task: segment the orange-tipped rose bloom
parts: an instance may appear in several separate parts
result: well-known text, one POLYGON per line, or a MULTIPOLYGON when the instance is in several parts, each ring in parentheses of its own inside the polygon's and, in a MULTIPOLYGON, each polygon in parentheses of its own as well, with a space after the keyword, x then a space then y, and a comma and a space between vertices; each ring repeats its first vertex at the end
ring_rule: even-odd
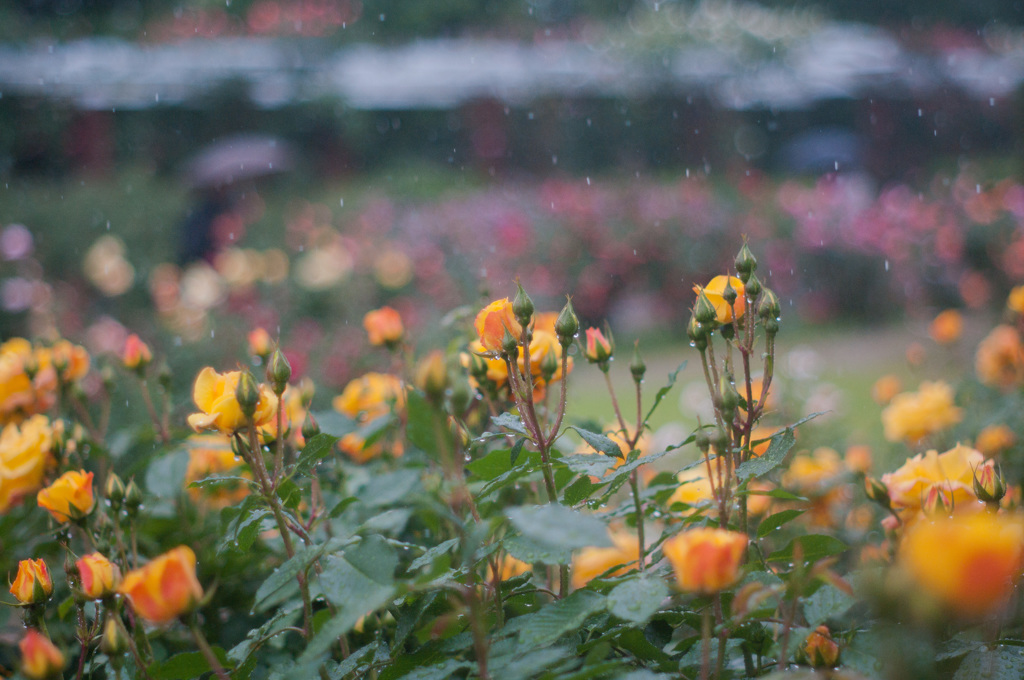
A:
POLYGON ((121 580, 121 574, 119 568, 100 553, 92 553, 81 558, 75 562, 81 578, 81 590, 87 599, 94 600, 103 598, 114 593, 121 580))
POLYGON ((125 575, 117 591, 128 598, 135 613, 150 623, 162 624, 169 622, 193 609, 203 597, 203 590, 196 577, 196 556, 188 546, 179 546, 153 560, 144 566, 125 575))
POLYGON ((511 303, 506 297, 492 302, 479 312, 475 319, 474 325, 481 343, 487 351, 501 351, 506 331, 517 341, 521 340, 522 328, 515 318, 511 303))
POLYGON ((978 345, 975 361, 976 372, 980 381, 985 384, 1006 389, 1020 384, 1024 378, 1024 344, 1017 329, 1008 325, 998 325, 978 345))
POLYGON ((21 670, 24 675, 32 680, 43 680, 60 676, 65 664, 65 657, 46 635, 34 629, 29 629, 19 644, 22 658, 21 665, 21 670))
POLYGON ((364 316, 363 324, 368 334, 370 345, 394 345, 402 339, 404 332, 404 327, 399 312, 389 306, 385 306, 369 312, 364 316))
POLYGON ((93 472, 70 471, 65 473, 49 486, 41 490, 37 495, 37 503, 51 514, 56 521, 65 523, 83 518, 93 510, 95 503, 93 492, 93 472))
POLYGON ((930 488, 937 485, 948 492, 955 507, 962 509, 976 499, 973 489, 974 472, 985 464, 984 456, 979 452, 966 446, 959 445, 941 454, 934 450, 909 458, 899 469, 882 476, 881 481, 886 487, 893 506, 899 509, 909 510, 912 514, 921 508, 930 488))
MULTIPOLYGON (((745 311, 745 287, 740 278, 720 275, 715 277, 702 289, 715 310, 718 323, 723 324, 731 323, 737 318, 741 318, 745 311), (726 302, 723 296, 727 283, 735 290, 737 297, 732 307, 726 302)), ((701 287, 695 286, 693 290, 699 294, 701 287)))
POLYGON ((900 545, 899 562, 915 584, 956 613, 971 619, 983 618, 1005 608, 1014 594, 1014 586, 1021 573, 1024 550, 1024 521, 1018 517, 983 512, 932 521, 919 521, 909 527, 900 545))
POLYGON ((683 591, 707 594, 719 592, 735 583, 739 579, 741 559, 747 544, 747 536, 741 533, 715 528, 699 528, 685 531, 666 541, 663 545, 663 552, 673 567, 678 585, 683 591))
POLYGON ((27 559, 19 562, 17 575, 10 589, 11 594, 22 604, 28 605, 42 602, 48 599, 52 593, 53 587, 51 575, 43 559, 27 559))
POLYGON ((139 336, 133 333, 126 339, 122 354, 122 362, 125 368, 131 370, 139 370, 144 368, 152 361, 152 354, 150 349, 147 344, 140 339, 139 336))
MULTIPOLYGON (((216 430, 229 435, 247 426, 248 422, 241 409, 236 396, 236 391, 241 374, 240 370, 219 374, 210 367, 204 367, 198 375, 194 386, 193 395, 194 401, 201 412, 188 416, 188 423, 196 432, 216 430)), ((253 418, 254 423, 258 427, 267 423, 276 416, 277 399, 267 386, 260 384, 259 389, 259 398, 253 418)))
POLYGON ((816 668, 834 667, 838 663, 840 652, 839 646, 831 637, 829 629, 825 626, 819 626, 806 638, 803 650, 810 665, 816 668))

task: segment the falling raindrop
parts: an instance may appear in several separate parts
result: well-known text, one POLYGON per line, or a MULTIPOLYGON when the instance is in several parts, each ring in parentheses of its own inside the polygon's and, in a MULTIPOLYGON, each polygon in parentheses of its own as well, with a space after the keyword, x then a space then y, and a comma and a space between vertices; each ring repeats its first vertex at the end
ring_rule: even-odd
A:
POLYGON ((890 267, 890 263, 888 259, 886 259, 884 265, 886 273, 887 272, 888 272, 890 267))
POLYGON ((340 199, 339 200, 339 205, 340 207, 344 207, 344 199, 342 198, 340 199))

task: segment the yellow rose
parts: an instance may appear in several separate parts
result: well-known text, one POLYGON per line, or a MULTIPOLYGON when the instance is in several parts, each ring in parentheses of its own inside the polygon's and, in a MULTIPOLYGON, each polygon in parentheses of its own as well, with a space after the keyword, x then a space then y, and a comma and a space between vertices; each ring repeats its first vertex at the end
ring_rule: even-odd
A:
POLYGON ((680 484, 667 501, 667 505, 671 508, 675 503, 683 503, 690 507, 682 512, 686 517, 696 511, 695 506, 707 505, 713 501, 712 487, 706 473, 706 467, 702 464, 683 471, 677 475, 677 479, 680 484))
POLYGON ((19 562, 17 575, 9 590, 21 604, 34 604, 44 602, 49 598, 53 591, 53 585, 51 576, 47 566, 42 559, 27 559, 19 562))
MULTIPOLYGON (((188 418, 189 425, 196 431, 214 430, 229 435, 247 426, 248 422, 243 413, 236 397, 236 391, 241 375, 241 371, 233 371, 223 374, 218 373, 210 367, 204 367, 196 378, 193 393, 193 400, 201 412, 192 414, 188 418)), ((277 399, 267 386, 260 384, 259 389, 259 397, 253 417, 254 424, 258 427, 263 426, 276 417, 277 399)))
POLYGON ((979 433, 975 442, 975 448, 985 455, 990 457, 1014 445, 1017 439, 1016 435, 1012 429, 1004 424, 986 426, 979 433))
POLYGON ((959 422, 962 418, 962 409, 954 405, 953 399, 954 395, 952 387, 942 382, 923 382, 918 391, 900 394, 893 398, 882 414, 885 436, 888 441, 905 440, 911 442, 915 442, 929 435, 947 428, 959 422))
POLYGON ((745 287, 740 278, 720 275, 715 277, 704 287, 695 286, 694 291, 698 293, 702 290, 710 303, 714 307, 718 323, 725 324, 733 322, 735 318, 741 318, 745 311, 745 287), (731 285, 737 296, 734 303, 731 307, 725 300, 723 295, 727 284, 731 285))
POLYGON ((1014 595, 1015 585, 1021 573, 1024 550, 1024 521, 1018 516, 983 513, 915 522, 906 532, 899 546, 898 562, 908 575, 909 581, 956 613, 967 618, 975 619, 994 614, 1006 607, 1014 595))
POLYGON ((401 380, 393 375, 371 372, 348 383, 341 395, 334 398, 333 408, 352 419, 367 422, 391 412, 392 404, 399 409, 404 405, 404 388, 401 380))
POLYGON ((0 433, 0 513, 5 512, 24 497, 41 489, 49 460, 53 439, 52 427, 47 417, 42 415, 36 415, 23 422, 20 426, 13 424, 7 425, 0 433))
POLYGON ((807 496, 819 496, 829 491, 846 471, 841 457, 835 450, 825 447, 820 447, 809 453, 803 452, 795 456, 790 465, 782 477, 782 485, 786 488, 807 496))
POLYGON ((591 547, 582 549, 573 559, 571 580, 573 588, 578 588, 582 587, 595 578, 613 568, 617 567, 610 575, 620 575, 636 568, 640 558, 640 547, 638 538, 626 532, 617 531, 610 534, 614 547, 591 547))
POLYGON ((913 510, 920 509, 929 489, 934 485, 938 485, 950 494, 954 508, 977 501, 972 487, 975 471, 986 462, 983 454, 967 446, 959 445, 941 454, 934 450, 909 458, 899 469, 882 476, 881 481, 886 487, 894 507, 913 510))
POLYGON ((95 503, 93 492, 93 472, 70 471, 65 473, 49 486, 41 490, 37 495, 37 502, 39 506, 47 510, 55 520, 61 523, 65 523, 83 518, 93 510, 95 503))

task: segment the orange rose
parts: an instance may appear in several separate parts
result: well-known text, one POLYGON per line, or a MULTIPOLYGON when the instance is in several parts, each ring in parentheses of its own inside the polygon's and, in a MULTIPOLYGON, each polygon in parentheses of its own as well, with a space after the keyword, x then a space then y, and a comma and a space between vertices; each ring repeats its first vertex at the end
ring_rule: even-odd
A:
POLYGON ((474 326, 480 341, 487 351, 501 352, 506 330, 517 342, 521 339, 522 328, 515 318, 511 303, 506 297, 492 302, 479 312, 474 321, 474 326))
POLYGON ((53 592, 53 585, 50 573, 43 559, 27 559, 19 562, 17 575, 10 589, 11 594, 21 603, 26 605, 40 603, 48 599, 53 592))
POLYGON ((404 334, 404 328, 400 314, 394 309, 388 306, 384 306, 379 309, 368 312, 364 317, 363 324, 368 334, 370 345, 381 345, 394 346, 401 340, 404 334))
POLYGON ((404 403, 404 388, 400 379, 393 375, 371 372, 348 383, 342 393, 333 399, 333 407, 344 415, 361 422, 367 422, 391 412, 392 404, 397 408, 401 408, 404 403))
POLYGON ((748 540, 746 534, 715 528, 698 528, 685 531, 667 540, 663 545, 663 552, 673 567, 678 585, 683 591, 707 594, 719 592, 735 583, 740 577, 740 564, 748 540))
MULTIPOLYGON (((236 396, 236 391, 241 375, 241 371, 233 371, 223 374, 218 373, 210 367, 204 367, 197 377, 193 391, 193 398, 201 413, 191 414, 188 418, 188 423, 195 431, 214 430, 229 435, 246 427, 249 423, 242 411, 236 396)), ((252 422, 258 427, 266 424, 276 416, 277 398, 265 384, 259 386, 259 396, 252 422)))
POLYGON ((81 591, 87 599, 94 600, 100 599, 114 593, 121 580, 121 574, 119 568, 104 556, 97 552, 82 557, 75 563, 81 578, 81 591))
POLYGON ((203 590, 196 577, 196 557, 191 548, 182 545, 154 559, 146 565, 127 574, 116 591, 128 598, 136 614, 152 623, 161 624, 169 622, 193 609, 203 597, 203 590))
POLYGON ((92 485, 94 473, 81 471, 68 471, 37 494, 37 502, 39 506, 47 510, 57 522, 64 523, 81 519, 88 515, 93 510, 95 503, 92 485))
POLYGON ((916 522, 908 528, 900 544, 898 561, 914 584, 953 611, 967 618, 975 619, 994 614, 1007 606, 1014 594, 1014 587, 1021 573, 1024 550, 1024 523, 1019 516, 994 515, 987 512, 916 522))
POLYGON ((959 311, 952 309, 947 309, 936 316, 929 326, 929 335, 936 342, 940 344, 950 344, 959 339, 962 333, 963 325, 963 318, 959 311))
POLYGON ((591 547, 582 549, 573 559, 571 580, 573 588, 580 588, 598 576, 616 567, 611 573, 612 576, 623 574, 635 568, 640 558, 640 547, 638 538, 626 532, 618 531, 610 533, 614 547, 591 547))
POLYGON ((45 349, 34 349, 29 341, 23 338, 14 338, 0 345, 0 422, 20 421, 24 416, 47 411, 56 400, 57 378, 56 372, 50 362, 50 351, 45 349))
POLYGON ((0 433, 0 513, 5 512, 24 497, 39 490, 42 486, 53 443, 53 432, 49 419, 43 415, 36 415, 23 422, 20 426, 15 424, 6 425, 0 433))
POLYGON ((263 327, 258 327, 248 333, 247 339, 250 354, 260 357, 267 357, 273 349, 273 340, 267 331, 263 327))
POLYGON ((1016 443, 1016 435, 1011 428, 1004 424, 986 426, 979 433, 975 442, 975 448, 986 456, 990 457, 1012 446, 1016 443))
MULTIPOLYGON (((498 580, 504 581, 519 575, 532 572, 532 565, 517 559, 507 554, 503 554, 498 563, 498 580)), ((495 574, 492 566, 488 563, 487 576, 487 580, 491 582, 495 581, 495 574)))
POLYGON ((832 639, 829 629, 825 626, 818 626, 805 640, 803 650, 810 665, 816 668, 833 667, 838 663, 840 652, 838 644, 832 639))
POLYGON ((1009 293, 1006 305, 1008 309, 1019 314, 1024 314, 1024 286, 1016 286, 1009 293))
POLYGON ((894 397, 898 395, 903 389, 902 381, 896 375, 888 374, 879 378, 873 385, 871 394, 874 401, 880 405, 884 406, 890 403, 894 397))
POLYGON ((71 382, 79 380, 87 374, 90 363, 90 359, 85 348, 73 344, 66 340, 59 340, 49 349, 49 360, 58 372, 61 380, 65 382, 71 382))
POLYGON ((129 370, 138 371, 143 369, 152 361, 152 353, 148 345, 139 338, 139 336, 133 333, 126 339, 121 358, 123 366, 129 370))
POLYGON ((1009 388, 1020 383, 1024 377, 1024 349, 1019 332, 1012 326, 998 325, 980 343, 976 352, 975 367, 979 379, 983 384, 1004 388, 1009 388))
POLYGON ((720 275, 714 277, 703 289, 698 286, 694 286, 694 292, 699 293, 702 289, 710 303, 714 307, 718 323, 725 324, 732 323, 734 319, 742 317, 745 311, 745 287, 740 278, 720 275), (723 296, 727 283, 731 285, 737 296, 734 303, 731 307, 725 300, 723 296))
POLYGON ((45 680, 49 678, 59 677, 65 665, 64 655, 56 647, 47 636, 34 629, 29 629, 19 644, 22 658, 21 670, 24 675, 32 680, 45 680))

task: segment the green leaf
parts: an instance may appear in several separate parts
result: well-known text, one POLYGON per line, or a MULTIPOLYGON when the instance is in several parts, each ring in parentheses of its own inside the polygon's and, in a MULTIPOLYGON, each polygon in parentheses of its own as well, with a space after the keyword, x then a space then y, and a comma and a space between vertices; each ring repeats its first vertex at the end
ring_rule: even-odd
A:
POLYGON ((605 597, 588 590, 579 590, 567 597, 546 606, 535 614, 528 615, 529 619, 519 633, 520 644, 535 648, 550 645, 563 635, 578 628, 591 616, 606 609, 607 603, 605 597))
POLYGON ((313 414, 322 433, 339 438, 356 430, 358 426, 357 422, 334 410, 330 410, 317 412, 313 414))
POLYGON ((521 418, 517 415, 506 412, 500 415, 492 417, 492 421, 496 426, 505 428, 517 433, 528 437, 529 435, 524 426, 521 418))
POLYGON ((331 453, 339 438, 332 435, 321 432, 309 440, 303 448, 299 455, 295 468, 296 473, 302 475, 309 475, 318 462, 331 453))
POLYGON ((459 538, 452 538, 432 547, 427 550, 410 564, 408 571, 414 571, 426 566, 430 566, 438 557, 451 551, 459 542, 459 538))
POLYGON ((250 496, 238 507, 232 507, 226 508, 221 511, 222 538, 217 549, 218 554, 233 551, 248 552, 260 532, 264 518, 270 516, 271 512, 260 502, 256 496, 250 496))
POLYGON ((962 661, 952 680, 1018 680, 1024 676, 1024 648, 1001 646, 995 649, 986 649, 973 651, 962 661))
POLYGON ((508 472, 515 467, 510 458, 510 453, 508 449, 498 449, 488 452, 485 456, 466 464, 465 468, 481 479, 486 480, 492 480, 504 473, 508 472))
POLYGON ((588 475, 583 475, 570 485, 564 489, 562 498, 565 505, 573 506, 589 498, 595 492, 606 485, 603 483, 593 483, 588 475))
POLYGON ((577 432, 584 441, 597 451, 618 459, 624 459, 625 457, 619 445, 605 435, 593 432, 574 426, 568 428, 577 432))
POLYGON ((595 517, 578 512, 557 504, 509 508, 505 513, 523 536, 543 546, 569 550, 592 546, 597 547, 611 546, 606 524, 595 517))
POLYGON ((619 584, 608 594, 608 606, 611 613, 619 618, 636 623, 644 623, 659 610, 669 591, 663 580, 657 578, 640 577, 630 579, 619 584))
POLYGON ((292 607, 280 609, 269 619, 258 628, 250 630, 245 640, 241 642, 227 652, 227 658, 238 664, 242 663, 269 638, 284 628, 292 625, 292 619, 301 611, 297 605, 292 607))
POLYGON ((788 509, 773 514, 765 518, 758 527, 757 534, 757 538, 762 538, 768 535, 775 530, 803 514, 806 510, 794 509, 788 509))
POLYGON ((336 540, 321 544, 306 547, 299 550, 290 558, 283 563, 261 584, 257 591, 253 608, 255 612, 264 610, 290 597, 297 588, 297 576, 301 573, 305 573, 313 562, 326 552, 343 546, 346 541, 336 540))
POLYGON ((563 464, 569 469, 576 473, 599 478, 603 477, 607 472, 615 467, 617 459, 611 457, 594 454, 573 454, 560 459, 560 464, 563 464))
POLYGON ((613 470, 603 481, 614 481, 628 476, 636 469, 660 459, 670 452, 666 451, 641 456, 639 451, 635 451, 630 453, 626 460, 627 461, 613 470))
POLYGON ((234 485, 240 484, 248 486, 252 488, 257 488, 256 482, 252 479, 238 476, 212 475, 192 482, 187 486, 190 488, 213 488, 230 483, 234 485))
POLYGON ((654 398, 652 405, 644 419, 644 425, 648 422, 655 411, 663 399, 675 385, 678 375, 686 366, 688 362, 684 361, 668 376, 668 381, 666 385, 658 390, 654 398))
POLYGON ((148 492, 162 498, 175 498, 182 491, 190 456, 187 448, 181 448, 155 459, 148 467, 145 477, 145 487, 148 492))
POLYGON ((826 584, 818 589, 809 597, 803 601, 804 616, 810 628, 815 628, 828 620, 840 617, 848 611, 858 600, 831 585, 826 584))
POLYGON ((382 507, 398 503, 407 499, 420 485, 421 471, 414 469, 399 469, 394 472, 375 475, 360 489, 356 495, 363 503, 372 508, 382 507))
MULTIPOLYGON (((181 653, 171 657, 150 671, 150 675, 156 680, 189 680, 200 677, 204 673, 211 670, 210 664, 200 651, 181 653)), ((223 649, 213 646, 213 652, 223 666, 230 669, 230 664, 223 649)))
POLYGON ((507 552, 515 558, 529 564, 539 563, 544 564, 568 564, 572 559, 572 551, 554 546, 540 544, 521 536, 513 536, 503 540, 503 544, 507 552))
POLYGON ((740 480, 752 477, 760 477, 770 472, 783 463, 786 456, 795 444, 795 436, 792 428, 787 428, 782 431, 773 435, 767 451, 759 457, 753 458, 742 464, 736 469, 736 474, 740 480))
POLYGON ((472 667, 469 662, 456 659, 449 659, 439 664, 418 668, 402 676, 403 680, 447 680, 453 676, 457 671, 472 667))
POLYGON ((526 437, 519 437, 510 450, 510 468, 514 467, 521 453, 526 441, 526 437))
POLYGON ((438 419, 442 416, 433 405, 418 391, 409 391, 406 410, 407 416, 406 433, 409 440, 412 444, 433 458, 437 457, 439 444, 447 450, 452 450, 453 441, 450 429, 442 424, 438 419))
POLYGON ((825 557, 839 554, 848 549, 847 545, 835 537, 826 535, 813 534, 796 538, 789 542, 784 548, 769 555, 766 561, 778 561, 791 562, 794 558, 794 549, 796 545, 800 545, 802 549, 802 559, 806 562, 812 562, 825 557))
POLYGON ((329 672, 330 680, 340 680, 353 671, 359 666, 362 659, 372 652, 376 651, 379 642, 375 641, 354 651, 340 663, 329 672))
MULTIPOLYGON (((306 665, 316 661, 319 656, 327 652, 338 639, 352 629, 361 617, 382 607, 390 601, 394 593, 394 586, 381 586, 366 578, 362 583, 371 583, 370 587, 348 593, 345 598, 345 603, 337 614, 324 623, 299 657, 296 663, 306 665)), ((340 588, 348 584, 355 588, 359 587, 360 579, 350 577, 355 571, 349 567, 350 571, 345 574, 337 573, 332 577, 338 579, 340 588)), ((339 558, 332 558, 336 565, 348 564, 339 558)))

